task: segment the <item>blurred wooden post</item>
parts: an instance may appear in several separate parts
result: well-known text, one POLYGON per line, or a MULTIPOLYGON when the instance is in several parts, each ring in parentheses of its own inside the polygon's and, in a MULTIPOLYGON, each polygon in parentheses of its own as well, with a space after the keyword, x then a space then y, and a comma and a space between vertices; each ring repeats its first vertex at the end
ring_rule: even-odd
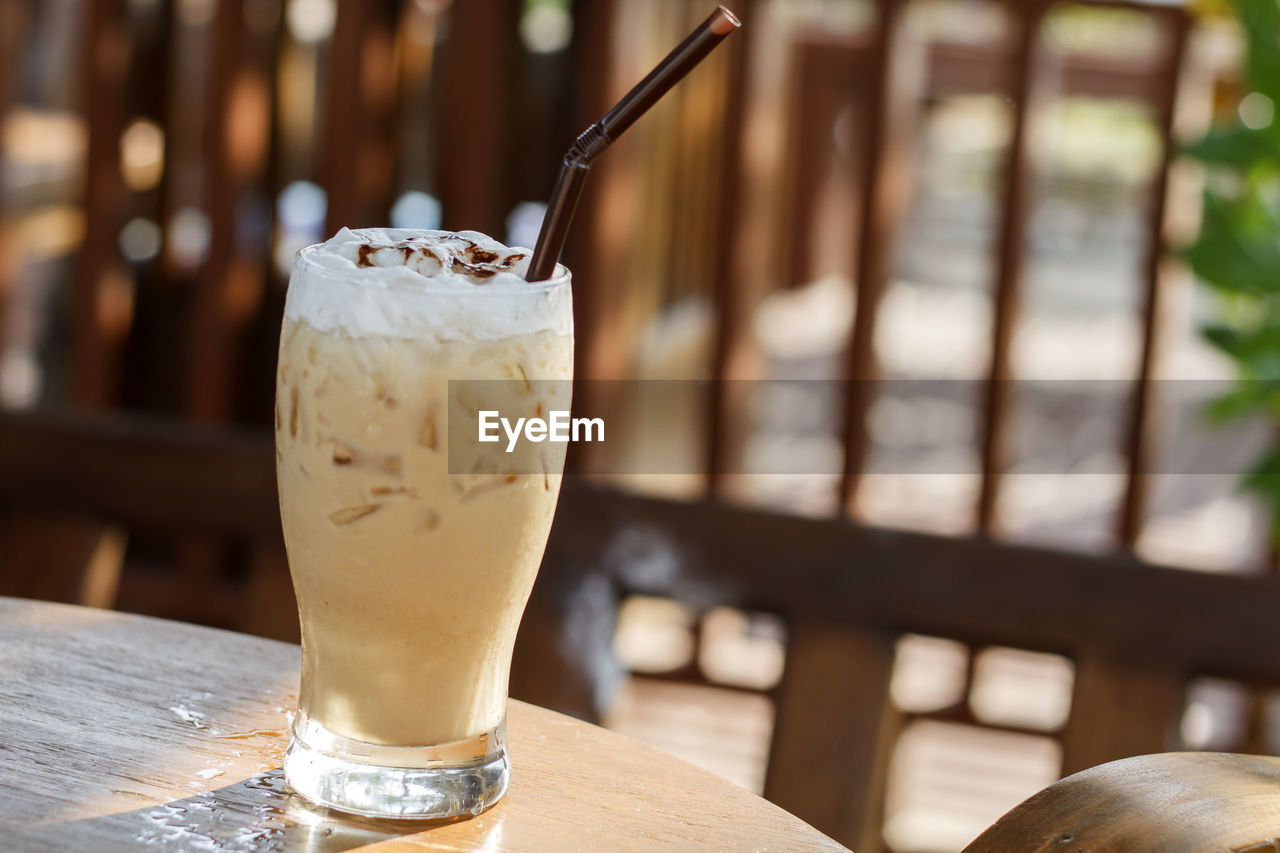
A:
POLYGON ((248 587, 245 592, 243 605, 237 613, 238 620, 233 626, 236 630, 287 642, 300 643, 300 629, 295 598, 286 553, 279 538, 269 540, 261 539, 255 542, 249 561, 248 587))
POLYGON ((133 319, 133 280, 118 251, 118 237, 125 220, 127 199, 121 168, 121 136, 125 126, 130 46, 126 6, 123 0, 97 0, 88 4, 82 71, 82 93, 88 133, 85 210, 86 228, 79 264, 74 303, 74 398, 80 406, 97 409, 110 407, 117 397, 121 351, 133 319))
POLYGON ((327 194, 326 237, 343 227, 387 226, 392 201, 399 92, 399 76, 395 46, 396 4, 391 0, 338 0, 336 19, 331 44, 324 107, 323 173, 322 184, 327 194))
MULTIPOLYGON (((121 173, 121 146, 131 45, 124 0, 98 0, 88 5, 82 56, 81 95, 88 134, 85 201, 86 230, 75 285, 72 318, 74 354, 71 391, 78 406, 95 409, 109 408, 118 395, 121 351, 133 320, 133 281, 117 250, 119 232, 124 223, 127 196, 121 173)), ((4 532, 0 549, 0 592, 105 607, 115 602, 126 539, 124 531, 87 517, 67 519, 42 512, 13 512, 0 519, 4 532)), ((5 251, 8 241, 0 234, 0 276, 10 272, 12 260, 5 251)))
MULTIPOLYGON (((22 57, 22 39, 29 24, 29 10, 20 4, 0 4, 0 90, 0 122, 7 120, 15 91, 22 57)), ((17 262, 17 250, 12 217, 5 215, 5 198, 0 187, 0 356, 4 353, 8 345, 4 333, 8 326, 8 317, 11 301, 15 298, 17 262)))
POLYGON ((521 4, 498 0, 468 0, 454 3, 450 9, 449 38, 443 49, 442 93, 443 111, 438 124, 442 138, 438 176, 445 227, 453 230, 474 229, 503 239, 508 205, 511 201, 507 188, 509 177, 502 168, 510 159, 520 163, 519 129, 508 127, 513 52, 520 49, 517 33, 521 4))
MULTIPOLYGON (((617 233, 605 211, 614 205, 620 176, 617 159, 606 155, 595 165, 584 189, 566 245, 565 262, 574 273, 575 378, 580 380, 619 379, 626 343, 614 328, 618 313, 614 294, 620 289, 617 233)), ((581 0, 573 5, 574 35, 570 48, 570 78, 578 88, 578 101, 574 104, 571 133, 578 134, 604 115, 620 93, 615 79, 612 44, 618 13, 618 0, 581 0)), ((574 410, 608 418, 607 382, 575 382, 574 410)), ((597 457, 596 444, 571 445, 565 468, 571 472, 591 471, 597 457)), ((563 148, 567 151, 574 139, 563 139, 563 148)))
POLYGON ((194 419, 213 422, 226 420, 234 414, 236 372, 241 335, 261 304, 265 273, 260 258, 267 242, 262 234, 248 234, 245 203, 266 172, 272 133, 272 44, 270 36, 255 37, 247 31, 240 3, 218 3, 212 24, 212 63, 204 148, 204 206, 209 222, 209 239, 189 316, 190 358, 185 379, 186 413, 194 419), (263 240, 254 247, 246 237, 263 240))
MULTIPOLYGON (((818 227, 819 205, 831 158, 834 154, 833 125, 846 105, 857 108, 870 94, 858 81, 870 76, 868 61, 874 48, 864 32, 851 36, 816 30, 802 35, 795 40, 792 72, 795 82, 792 90, 791 125, 788 143, 789 190, 784 223, 786 238, 782 247, 785 254, 783 286, 796 287, 809 283, 818 275, 813 263, 812 236, 818 227)), ((856 174, 856 195, 861 195, 863 174, 856 174)), ((852 134, 855 156, 862 153, 858 146, 859 138, 852 134)), ((856 267, 856 258, 850 258, 856 267)))
POLYGON ((759 0, 739 0, 734 9, 744 27, 718 49, 729 53, 726 101, 719 153, 720 178, 714 241, 719 250, 712 272, 712 289, 716 315, 711 388, 705 445, 709 492, 719 495, 725 492, 729 472, 740 469, 738 449, 745 436, 742 429, 746 405, 744 380, 760 378, 752 366, 751 319, 759 293, 752 276, 757 266, 748 255, 754 241, 743 239, 746 222, 744 201, 750 193, 743 183, 751 179, 742 168, 752 44, 759 36, 751 25, 759 16, 759 0))
POLYGON ((101 524, 100 520, 85 515, 61 516, 44 511, 14 511, 0 515, 0 595, 15 596, 109 608, 115 604, 128 536, 122 527, 101 524))
MULTIPOLYGON (((246 23, 243 4, 221 3, 216 5, 210 33, 212 58, 203 142, 203 206, 209 222, 209 239, 188 314, 189 360, 184 378, 186 415, 198 421, 220 422, 234 419, 239 392, 236 386, 244 332, 261 305, 266 273, 260 258, 270 245, 268 227, 264 233, 252 233, 253 217, 248 215, 269 161, 273 125, 274 33, 253 33, 246 23)), ((178 542, 175 560, 178 568, 177 616, 195 621, 213 621, 223 550, 222 543, 214 537, 192 536, 178 542)))
POLYGON ((1019 291, 1023 273, 1028 220, 1031 213, 1034 172, 1032 131, 1047 101, 1048 64, 1040 43, 1040 27, 1050 0, 1025 0, 1005 6, 1014 19, 1017 43, 1012 81, 1015 108, 1013 129, 1005 164, 1005 195, 1003 204, 989 369, 981 425, 982 478, 977 510, 977 529, 989 534, 994 524, 1004 459, 1004 445, 1012 375, 1009 351, 1018 314, 1019 291))
POLYGON ((1178 747, 1177 734, 1185 699, 1185 675, 1176 671, 1164 672, 1154 663, 1126 665, 1113 657, 1095 656, 1086 651, 1077 658, 1070 716, 1063 734, 1062 776, 1109 761, 1141 754, 1163 752, 1178 747))
POLYGON ((908 200, 912 148, 909 119, 916 106, 922 58, 907 26, 907 0, 880 0, 877 24, 872 37, 874 48, 867 88, 869 95, 860 109, 861 131, 866 146, 859 180, 862 192, 861 215, 857 237, 853 242, 856 276, 856 312, 847 351, 846 370, 847 390, 844 420, 845 458, 841 486, 841 512, 856 512, 858 490, 869 445, 867 416, 875 396, 874 385, 878 372, 874 338, 879 305, 889 277, 895 243, 908 200))
POLYGON ((899 720, 888 699, 894 659, 894 639, 880 631, 799 621, 790 627, 786 667, 779 693, 764 796, 849 847, 868 853, 881 849, 881 803, 888 760, 899 720))
POLYGON ((1159 71, 1154 77, 1156 92, 1153 99, 1163 147, 1147 210, 1147 244, 1144 251, 1143 271, 1145 280, 1141 317, 1143 336, 1136 387, 1132 397, 1126 440, 1127 477, 1117 532, 1120 544, 1128 549, 1134 546, 1141 532, 1145 515, 1148 480, 1153 453, 1151 433, 1155 366, 1161 341, 1162 301, 1167 260, 1165 243, 1168 221, 1168 190, 1172 163, 1176 155, 1174 129, 1181 73, 1186 57, 1191 16, 1184 8, 1158 9, 1166 29, 1167 42, 1159 71))
POLYGON ((234 357, 232 333, 225 306, 235 240, 236 187, 230 185, 231 173, 227 148, 229 109, 233 81, 239 65, 241 10, 238 3, 218 3, 212 22, 211 64, 203 141, 204 211, 208 218, 209 236, 188 319, 190 356, 185 378, 185 406, 187 414, 197 420, 214 422, 226 419, 230 406, 230 382, 233 371, 228 361, 234 357))

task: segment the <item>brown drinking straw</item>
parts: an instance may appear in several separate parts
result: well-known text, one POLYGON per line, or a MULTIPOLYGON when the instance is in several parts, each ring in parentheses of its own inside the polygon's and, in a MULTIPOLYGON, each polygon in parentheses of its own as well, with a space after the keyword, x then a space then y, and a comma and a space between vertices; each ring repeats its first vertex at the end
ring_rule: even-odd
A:
POLYGON ((720 5, 713 13, 612 108, 606 116, 583 132, 565 155, 533 253, 526 279, 531 282, 546 280, 552 276, 566 239, 568 230, 589 170, 595 158, 714 49, 725 37, 740 26, 737 16, 720 5))

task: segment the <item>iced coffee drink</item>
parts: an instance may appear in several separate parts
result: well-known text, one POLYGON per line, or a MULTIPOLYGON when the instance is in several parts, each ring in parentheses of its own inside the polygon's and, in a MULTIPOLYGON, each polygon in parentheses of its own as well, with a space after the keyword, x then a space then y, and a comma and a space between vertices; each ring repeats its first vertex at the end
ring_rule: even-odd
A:
POLYGON ((508 776, 504 729, 508 674, 517 627, 543 553, 558 495, 565 445, 549 443, 522 457, 519 470, 503 470, 501 451, 478 456, 473 448, 449 453, 449 420, 473 417, 479 404, 520 418, 568 408, 573 346, 569 274, 562 268, 547 282, 524 281, 528 251, 508 248, 474 232, 344 230, 328 242, 299 252, 287 297, 277 376, 276 443, 282 521, 300 613, 303 655, 299 708, 285 771, 294 790, 320 803, 361 814, 421 818, 477 813, 503 795, 508 776))

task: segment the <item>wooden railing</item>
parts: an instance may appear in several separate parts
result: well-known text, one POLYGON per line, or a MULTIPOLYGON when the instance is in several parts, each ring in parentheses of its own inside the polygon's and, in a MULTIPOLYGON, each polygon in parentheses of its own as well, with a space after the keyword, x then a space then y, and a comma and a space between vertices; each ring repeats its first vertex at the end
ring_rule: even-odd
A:
MULTIPOLYGON (((672 504, 575 481, 568 487, 531 618, 549 648, 526 636, 517 694, 569 707, 571 700, 536 689, 577 682, 590 705, 589 674, 570 674, 556 656, 557 587, 603 572, 615 598, 640 593, 781 613, 790 636, 765 794, 863 853, 880 850, 881 798, 894 736, 906 719, 887 698, 897 639, 913 632, 1067 655, 1076 665, 1071 719, 1059 732, 1065 772, 1135 751, 1174 748, 1188 678, 1205 673, 1257 685, 1280 683, 1273 655, 1277 590, 1272 579, 1199 575, 1145 565, 1132 555, 1146 515, 1154 388, 1167 277, 1168 187, 1188 58, 1192 21, 1182 7, 1087 0, 1084 5, 1127 9, 1157 21, 1164 45, 1155 57, 1119 60, 1054 53, 1041 39, 1049 0, 1007 0, 1005 38, 982 46, 922 41, 911 24, 911 0, 880 0, 873 25, 855 35, 797 33, 788 47, 797 79, 786 163, 762 167, 751 147, 760 123, 752 73, 769 32, 766 0, 737 3, 745 30, 673 96, 662 146, 638 130, 600 162, 582 203, 567 260, 576 273, 577 376, 610 380, 626 376, 635 334, 629 316, 635 244, 664 247, 645 259, 650 308, 679 272, 714 308, 710 395, 702 426, 706 500, 672 504), (1011 345, 1025 279, 1028 223, 1036 198, 1033 129, 1052 100, 1066 92, 1135 99, 1150 106, 1161 139, 1162 157, 1144 214, 1140 356, 1125 428, 1126 479, 1111 555, 1087 556, 1018 547, 995 539, 1010 414, 1011 345), (1015 103, 1011 143, 1004 149, 989 369, 979 419, 981 482, 971 538, 892 533, 855 523, 871 443, 866 422, 881 377, 873 342, 909 200, 914 110, 922 98, 995 91, 1015 103), (836 114, 852 103, 860 145, 851 187, 860 212, 846 249, 858 306, 843 356, 842 477, 833 517, 815 521, 733 507, 744 406, 733 381, 759 375, 751 321, 764 294, 803 282, 810 272, 796 235, 810 232, 820 175, 809 168, 825 150, 836 114), (632 528, 668 540, 682 561, 670 583, 649 586, 600 567, 612 536, 632 528), (760 188, 762 168, 793 172, 788 204, 760 188), (670 206, 637 214, 644 183, 660 184, 670 206), (679 177, 636 173, 636 164, 663 159, 679 177), (678 116, 715 116, 692 131, 678 116)), ((385 223, 397 191, 424 188, 441 198, 446 226, 499 233, 514 202, 548 191, 561 149, 646 70, 631 28, 642 17, 653 26, 644 43, 673 41, 706 12, 695 4, 594 0, 574 4, 575 39, 555 71, 570 84, 561 102, 527 102, 533 59, 517 46, 519 3, 481 0, 443 4, 337 1, 334 34, 320 47, 296 43, 279 16, 263 22, 244 17, 256 4, 214 3, 210 21, 184 20, 174 4, 87 3, 75 101, 87 132, 82 206, 86 223, 62 350, 70 352, 62 402, 86 409, 137 409, 200 422, 265 427, 270 409, 273 343, 284 299, 270 209, 286 182, 308 178, 326 190, 326 229, 385 223), (121 133, 138 116, 164 131, 165 168, 158 184, 139 191, 120 173, 121 133), (283 67, 317 67, 307 158, 286 144, 287 98, 283 67), (120 229, 135 215, 159 222, 165 237, 157 257, 129 262, 117 248, 120 229), (179 259, 170 224, 184 206, 202 210, 208 241, 195 267, 179 259), (424 118, 405 99, 429 89, 435 107, 424 151, 403 150, 424 118), (193 50, 207 52, 207 79, 177 80, 193 50)), ((0 499, 6 508, 72 511, 80 520, 173 528, 198 547, 179 560, 201 583, 123 584, 117 603, 173 613, 228 625, 244 601, 255 617, 233 625, 272 633, 268 614, 292 615, 280 560, 257 561, 246 591, 226 593, 200 544, 230 533, 275 543, 267 437, 119 432, 61 419, 7 423, 0 432, 0 499), (210 507, 205 526, 188 527, 169 515, 196 481, 210 507), (93 447, 107 456, 81 458, 76 447, 93 447)), ((0 320, 17 282, 11 241, 0 242, 0 320)), ((15 86, 0 80, 0 105, 11 102, 15 86)), ((0 23, 22 24, 25 15, 6 9, 0 23)), ((976 722, 964 707, 941 715, 976 722)), ((11 569, 4 591, 23 592, 11 569)), ((53 593, 80 596, 78 581, 53 593)), ((602 473, 585 457, 578 473, 602 473)))

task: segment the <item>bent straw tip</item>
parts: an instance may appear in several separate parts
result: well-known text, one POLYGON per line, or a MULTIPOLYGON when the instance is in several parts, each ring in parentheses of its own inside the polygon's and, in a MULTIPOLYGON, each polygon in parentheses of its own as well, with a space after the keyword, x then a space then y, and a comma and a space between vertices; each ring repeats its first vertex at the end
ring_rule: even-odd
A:
POLYGON ((710 23, 711 32, 717 35, 726 35, 741 26, 741 22, 733 13, 721 4, 713 14, 710 23))

